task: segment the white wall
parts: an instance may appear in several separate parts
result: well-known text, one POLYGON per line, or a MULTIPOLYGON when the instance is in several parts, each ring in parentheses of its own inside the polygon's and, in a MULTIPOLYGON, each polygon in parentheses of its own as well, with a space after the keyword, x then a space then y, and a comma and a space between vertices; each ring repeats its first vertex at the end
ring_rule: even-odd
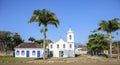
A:
POLYGON ((70 29, 72 28, 70 28, 67 33, 67 42, 73 42, 74 44, 74 32, 70 29), (71 35, 71 39, 70 37, 71 35))
POLYGON ((64 52, 63 57, 75 57, 75 52, 74 39, 74 33, 71 29, 70 27, 67 33, 67 42, 66 42, 61 39, 57 42, 52 43, 51 42, 48 46, 49 51, 53 51, 53 57, 59 57, 59 51, 63 51, 64 52), (63 46, 65 43, 65 48, 63 48, 63 46), (59 48, 57 48, 57 45, 59 45, 59 48), (70 45, 72 45, 71 49, 70 46, 70 45), (52 44, 52 48, 51 50, 51 46, 52 44))
POLYGON ((64 53, 63 57, 74 57, 75 56, 74 49, 74 45, 75 44, 71 43, 64 42, 61 38, 58 42, 52 43, 51 43, 48 45, 49 51, 53 51, 53 57, 59 57, 59 51, 63 51, 64 53), (65 48, 63 48, 63 46, 65 43, 65 48), (70 49, 70 43, 72 46, 70 49), (57 48, 57 45, 59 45, 59 48, 57 48), (52 49, 51 47, 52 44, 52 49))
POLYGON ((37 57, 37 51, 40 51, 40 57, 44 57, 42 56, 43 52, 43 48, 15 48, 15 57, 26 57, 26 51, 29 50, 30 57, 38 58, 37 57), (33 49, 35 51, 35 55, 32 54, 33 49), (18 56, 16 52, 17 52, 18 49, 19 50, 19 54, 18 56), (25 52, 23 56, 21 52, 24 51, 25 52))
POLYGON ((80 50, 83 48, 76 48, 75 50, 75 54, 79 55, 80 54, 87 54, 87 51, 80 50))

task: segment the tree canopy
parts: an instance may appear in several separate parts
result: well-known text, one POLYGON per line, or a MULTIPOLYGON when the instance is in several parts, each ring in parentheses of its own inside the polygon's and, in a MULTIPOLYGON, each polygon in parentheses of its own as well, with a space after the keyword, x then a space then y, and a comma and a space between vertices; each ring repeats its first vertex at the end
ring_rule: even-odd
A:
POLYGON ((31 37, 27 40, 34 42, 35 40, 35 38, 33 37, 31 37))
POLYGON ((104 34, 97 33, 89 35, 89 40, 87 44, 87 49, 93 53, 98 53, 96 54, 101 53, 103 52, 103 51, 108 49, 109 47, 109 42, 106 38, 104 34))
POLYGON ((14 33, 7 31, 0 31, 0 50, 2 51, 6 51, 7 52, 9 50, 14 50, 14 47, 23 42, 23 41, 19 34, 18 33, 14 33))
POLYGON ((112 39, 113 35, 112 37, 112 32, 114 32, 120 29, 120 23, 117 21, 120 21, 120 18, 114 18, 114 19, 106 21, 107 20, 102 20, 99 24, 99 28, 97 29, 98 31, 101 30, 107 32, 108 36, 109 34, 110 47, 110 57, 112 57, 112 39))
MULTIPOLYGON (((52 12, 48 10, 44 9, 40 10, 34 10, 33 15, 32 16, 28 22, 28 23, 37 22, 38 23, 38 27, 39 26, 43 25, 43 28, 40 30, 41 34, 42 32, 44 37, 43 44, 44 52, 42 53, 45 53, 45 49, 46 39, 46 33, 48 29, 48 27, 47 29, 48 25, 54 25, 55 27, 59 27, 58 26, 60 23, 55 13, 52 12)), ((44 61, 45 59, 45 54, 43 57, 44 61)))

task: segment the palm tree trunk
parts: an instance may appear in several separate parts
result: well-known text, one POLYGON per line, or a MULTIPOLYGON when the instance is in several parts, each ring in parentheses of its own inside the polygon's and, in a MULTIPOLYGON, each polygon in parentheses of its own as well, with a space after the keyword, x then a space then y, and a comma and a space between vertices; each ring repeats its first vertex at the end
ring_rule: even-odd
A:
POLYGON ((113 34, 109 33, 109 37, 110 43, 110 56, 112 59, 112 35, 113 34))
POLYGON ((45 49, 46 37, 46 32, 44 30, 43 36, 44 34, 43 46, 43 50, 44 48, 43 53, 43 60, 45 60, 45 49))

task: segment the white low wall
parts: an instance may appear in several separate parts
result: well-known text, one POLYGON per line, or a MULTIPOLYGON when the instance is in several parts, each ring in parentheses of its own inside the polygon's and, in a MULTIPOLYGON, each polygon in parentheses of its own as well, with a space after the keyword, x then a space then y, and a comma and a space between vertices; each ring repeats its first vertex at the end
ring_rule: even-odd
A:
MULTIPOLYGON (((37 58, 37 51, 40 51, 40 58, 44 57, 43 56, 43 48, 15 48, 15 57, 27 57, 26 54, 27 51, 29 51, 29 57, 33 58, 37 58), (34 51, 35 51, 35 54, 31 53, 34 51), (19 51, 19 54, 17 54, 17 51, 19 51), (22 54, 22 51, 24 51, 24 54, 22 54)), ((48 50, 46 54, 47 56, 48 54, 48 50)))

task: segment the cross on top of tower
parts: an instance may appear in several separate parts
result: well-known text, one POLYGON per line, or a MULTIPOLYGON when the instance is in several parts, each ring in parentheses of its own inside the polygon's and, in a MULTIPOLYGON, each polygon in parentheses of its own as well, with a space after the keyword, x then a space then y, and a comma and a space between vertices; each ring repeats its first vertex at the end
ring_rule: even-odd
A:
POLYGON ((71 26, 68 30, 68 34, 70 32, 73 32, 71 28, 71 26))

